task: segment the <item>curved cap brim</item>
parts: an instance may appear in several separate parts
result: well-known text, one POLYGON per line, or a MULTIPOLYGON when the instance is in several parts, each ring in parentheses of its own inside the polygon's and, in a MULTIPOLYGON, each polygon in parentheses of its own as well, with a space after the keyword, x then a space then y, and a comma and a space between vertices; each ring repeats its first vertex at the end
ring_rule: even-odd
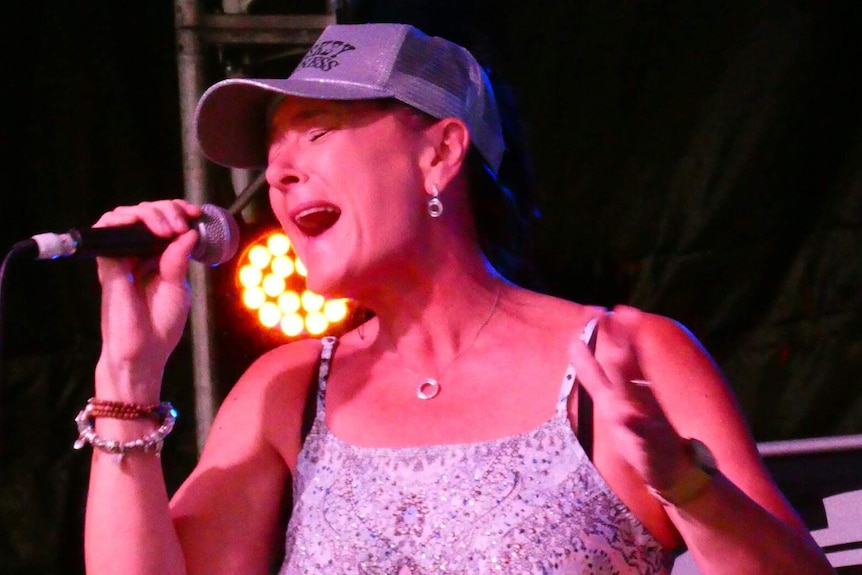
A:
POLYGON ((202 152, 208 159, 223 166, 247 169, 265 168, 267 161, 268 115, 275 97, 280 96, 297 96, 317 99, 340 100, 370 99, 392 97, 389 93, 376 87, 353 83, 307 81, 294 78, 280 79, 252 79, 235 78, 220 81, 208 89, 199 100, 195 115, 195 129, 202 152))

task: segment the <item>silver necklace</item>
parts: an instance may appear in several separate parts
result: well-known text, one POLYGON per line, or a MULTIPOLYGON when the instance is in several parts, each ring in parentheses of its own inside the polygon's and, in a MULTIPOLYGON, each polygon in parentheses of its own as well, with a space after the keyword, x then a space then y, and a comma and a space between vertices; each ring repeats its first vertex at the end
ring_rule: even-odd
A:
MULTIPOLYGON (((422 400, 428 400, 432 399, 438 395, 441 389, 439 380, 461 355, 473 347, 482 331, 487 326, 497 310, 500 298, 501 287, 498 285, 496 290, 494 302, 489 313, 477 330, 472 340, 453 357, 440 372, 438 378, 426 377, 420 382, 416 389, 417 397, 422 400)), ((412 369, 402 360, 402 362, 409 371, 415 375, 420 375, 412 369)))

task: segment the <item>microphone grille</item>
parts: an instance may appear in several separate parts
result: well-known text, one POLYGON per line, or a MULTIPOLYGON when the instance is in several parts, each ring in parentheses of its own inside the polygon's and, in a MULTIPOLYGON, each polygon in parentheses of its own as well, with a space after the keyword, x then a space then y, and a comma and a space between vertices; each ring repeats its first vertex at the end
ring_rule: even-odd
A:
POLYGON ((232 258, 238 249, 239 241, 239 228, 235 219, 226 209, 210 204, 201 205, 202 215, 196 220, 196 228, 200 237, 191 254, 192 259, 211 266, 215 266, 225 262, 232 258))

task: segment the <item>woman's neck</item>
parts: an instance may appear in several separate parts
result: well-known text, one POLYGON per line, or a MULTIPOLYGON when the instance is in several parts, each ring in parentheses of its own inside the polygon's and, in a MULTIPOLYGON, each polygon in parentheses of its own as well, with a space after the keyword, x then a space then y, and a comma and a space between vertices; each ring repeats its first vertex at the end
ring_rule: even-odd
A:
POLYGON ((480 273, 469 275, 463 273, 448 277, 444 276, 431 283, 418 286, 414 290, 402 293, 391 299, 399 304, 375 311, 379 327, 375 345, 382 352, 392 352, 406 359, 421 369, 426 369, 431 373, 438 373, 476 343, 498 313, 507 291, 512 287, 489 266, 480 273))

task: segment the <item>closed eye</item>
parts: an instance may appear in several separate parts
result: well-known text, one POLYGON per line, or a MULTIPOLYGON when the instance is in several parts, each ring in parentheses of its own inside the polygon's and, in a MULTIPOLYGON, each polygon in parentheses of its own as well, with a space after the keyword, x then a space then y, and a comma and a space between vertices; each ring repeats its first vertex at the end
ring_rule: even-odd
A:
POLYGON ((309 137, 309 141, 313 142, 318 140, 320 138, 327 134, 330 130, 326 129, 324 130, 317 130, 310 132, 309 137))

